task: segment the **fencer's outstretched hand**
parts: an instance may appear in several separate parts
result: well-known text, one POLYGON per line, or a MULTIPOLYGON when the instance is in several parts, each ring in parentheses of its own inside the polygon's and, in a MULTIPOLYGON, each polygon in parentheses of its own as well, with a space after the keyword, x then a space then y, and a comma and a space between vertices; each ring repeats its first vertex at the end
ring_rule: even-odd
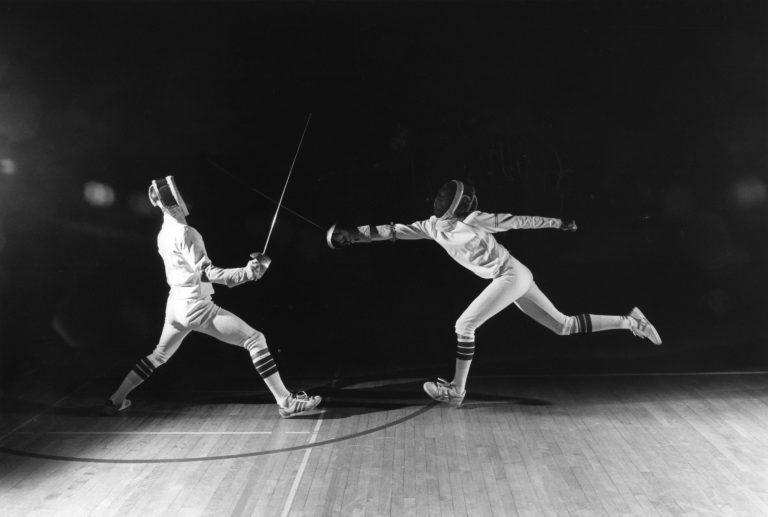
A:
POLYGON ((358 229, 349 230, 340 227, 335 224, 328 230, 326 238, 328 246, 333 249, 337 249, 345 247, 359 241, 360 233, 358 229))
POLYGON ((577 230, 577 226, 574 220, 568 219, 564 219, 566 220, 562 220, 562 224, 560 228, 560 229, 564 231, 573 232, 577 230))
POLYGON ((265 273, 271 263, 271 259, 262 253, 254 252, 250 254, 251 259, 246 266, 246 275, 249 280, 259 280, 265 273))

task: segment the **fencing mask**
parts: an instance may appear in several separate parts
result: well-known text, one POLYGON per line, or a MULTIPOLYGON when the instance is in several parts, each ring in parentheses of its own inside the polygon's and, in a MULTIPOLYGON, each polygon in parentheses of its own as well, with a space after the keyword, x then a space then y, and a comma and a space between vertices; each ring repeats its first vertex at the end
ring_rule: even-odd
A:
POLYGON ((478 201, 474 188, 471 184, 458 180, 451 180, 440 188, 434 201, 433 208, 434 215, 438 218, 442 220, 465 216, 477 208, 478 201))
POLYGON ((169 212, 174 209, 180 209, 184 216, 188 216, 189 212, 180 192, 175 183, 173 176, 167 176, 162 179, 153 180, 148 192, 149 199, 152 205, 158 207, 164 212, 169 212))

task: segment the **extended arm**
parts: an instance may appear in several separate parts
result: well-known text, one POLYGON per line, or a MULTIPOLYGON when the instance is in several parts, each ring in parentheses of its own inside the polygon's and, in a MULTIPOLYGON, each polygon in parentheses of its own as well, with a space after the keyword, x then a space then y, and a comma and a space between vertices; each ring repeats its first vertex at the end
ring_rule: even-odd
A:
POLYGON ((529 216, 506 214, 493 214, 481 212, 477 212, 464 221, 468 224, 480 227, 492 233, 514 229, 547 229, 545 228, 560 229, 566 231, 574 231, 577 229, 574 221, 564 221, 560 219, 538 216, 529 216))
POLYGON ((327 233, 327 241, 330 247, 334 249, 347 246, 354 243, 366 243, 378 241, 414 240, 431 238, 426 229, 426 221, 421 221, 408 224, 391 223, 383 225, 370 225, 360 226, 354 229, 350 230, 339 227, 336 225, 332 226, 327 233))
POLYGON ((416 222, 408 225, 396 223, 392 223, 384 225, 371 225, 361 226, 357 228, 360 238, 359 242, 369 242, 385 240, 395 241, 396 240, 409 240, 428 239, 429 237, 423 226, 423 222, 416 222))

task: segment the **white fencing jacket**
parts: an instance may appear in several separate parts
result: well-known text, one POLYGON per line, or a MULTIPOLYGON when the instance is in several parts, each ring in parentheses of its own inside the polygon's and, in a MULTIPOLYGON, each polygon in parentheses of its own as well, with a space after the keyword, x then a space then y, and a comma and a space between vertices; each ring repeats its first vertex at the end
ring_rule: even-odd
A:
POLYGON ((361 242, 367 242, 385 240, 403 240, 432 239, 445 249, 451 257, 463 266, 482 278, 490 279, 502 276, 524 266, 516 259, 493 237, 492 233, 514 229, 524 229, 561 228, 563 222, 559 219, 535 216, 523 216, 507 214, 493 214, 476 211, 461 219, 441 220, 434 216, 427 220, 415 222, 407 225, 394 223, 386 225, 357 227, 363 236, 361 242))
POLYGON ((164 263, 167 282, 170 287, 170 296, 176 299, 205 299, 214 293, 213 283, 223 284, 232 287, 248 281, 245 268, 222 269, 213 265, 207 254, 202 236, 199 232, 192 227, 178 221, 168 214, 164 214, 163 224, 157 238, 158 251, 164 263))

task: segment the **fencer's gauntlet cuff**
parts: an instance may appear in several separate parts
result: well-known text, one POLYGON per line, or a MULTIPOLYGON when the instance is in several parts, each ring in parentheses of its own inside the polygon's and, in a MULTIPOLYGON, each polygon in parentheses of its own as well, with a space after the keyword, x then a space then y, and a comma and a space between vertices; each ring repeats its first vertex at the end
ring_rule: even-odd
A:
POLYGON ((359 235, 358 240, 353 242, 368 242, 386 240, 394 241, 397 240, 395 222, 384 225, 377 225, 379 226, 369 225, 361 226, 357 228, 357 232, 359 235))
POLYGON ((367 243, 373 241, 372 235, 375 235, 375 227, 368 225, 363 225, 365 226, 360 226, 351 232, 353 242, 360 242, 367 243))
POLYGON ((250 261, 243 269, 245 275, 249 281, 255 281, 259 279, 258 272, 258 266, 254 267, 250 264, 255 261, 250 261))

